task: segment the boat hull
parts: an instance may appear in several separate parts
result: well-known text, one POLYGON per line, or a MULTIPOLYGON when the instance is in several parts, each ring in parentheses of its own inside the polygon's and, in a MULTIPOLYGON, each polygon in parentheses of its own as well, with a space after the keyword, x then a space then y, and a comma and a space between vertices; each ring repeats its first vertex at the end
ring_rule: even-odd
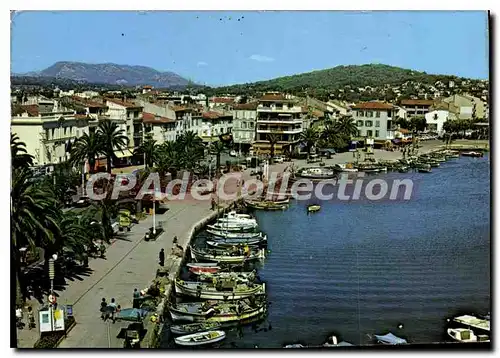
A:
POLYGON ((255 285, 255 288, 245 291, 229 291, 204 290, 198 291, 194 288, 184 286, 177 281, 176 280, 175 285, 176 292, 183 295, 202 299, 217 300, 237 300, 247 298, 252 296, 257 295, 265 294, 265 283, 259 285, 255 285))
POLYGON ((190 263, 187 266, 190 272, 197 274, 204 273, 217 273, 220 269, 221 268, 216 265, 206 265, 190 263))
POLYGON ((202 332, 191 334, 184 336, 174 338, 175 343, 182 346, 195 346, 211 344, 218 342, 226 338, 226 334, 222 331, 213 331, 211 332, 202 332), (208 337, 204 339, 203 335, 212 333, 216 333, 213 338, 208 337), (201 336, 201 340, 194 340, 195 338, 201 336))
POLYGON ((208 228, 207 233, 211 235, 223 238, 232 239, 236 239, 240 238, 245 239, 250 239, 255 238, 261 236, 261 232, 239 232, 241 233, 235 232, 225 231, 219 230, 209 229, 208 228))
POLYGON ((184 335, 207 331, 207 330, 211 330, 218 329, 222 327, 221 324, 217 323, 192 323, 194 324, 174 325, 170 326, 170 331, 174 334, 180 335, 184 335))
POLYGON ((171 316, 174 321, 201 322, 216 322, 221 324, 224 326, 238 322, 244 322, 255 318, 260 317, 266 314, 267 310, 266 306, 262 306, 254 310, 245 312, 239 315, 234 313, 228 314, 224 314, 216 315, 208 317, 207 315, 193 315, 185 314, 171 310, 170 311, 171 316))

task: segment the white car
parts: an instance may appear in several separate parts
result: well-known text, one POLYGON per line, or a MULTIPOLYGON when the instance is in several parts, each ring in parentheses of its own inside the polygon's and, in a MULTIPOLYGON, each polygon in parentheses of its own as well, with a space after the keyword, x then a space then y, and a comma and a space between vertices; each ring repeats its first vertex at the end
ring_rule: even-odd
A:
POLYGON ((275 156, 273 160, 276 163, 283 163, 284 161, 284 157, 280 156, 275 156))
POLYGON ((235 150, 231 150, 229 154, 230 156, 235 157, 237 156, 237 152, 235 150))

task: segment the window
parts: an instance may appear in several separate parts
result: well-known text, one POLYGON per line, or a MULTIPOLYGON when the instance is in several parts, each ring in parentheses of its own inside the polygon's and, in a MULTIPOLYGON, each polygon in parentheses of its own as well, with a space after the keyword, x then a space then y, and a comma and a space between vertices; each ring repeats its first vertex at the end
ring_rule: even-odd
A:
POLYGON ((358 120, 357 122, 357 126, 360 127, 362 127, 364 122, 362 120, 358 120))
POLYGON ((360 117, 364 117, 364 111, 360 111, 359 114, 360 117))
POLYGON ((365 122, 365 127, 372 127, 373 125, 373 121, 369 120, 368 120, 366 121, 365 122))
POLYGON ((241 128, 246 129, 247 127, 247 123, 245 122, 241 122, 241 128))
POLYGON ((381 121, 377 120, 375 122, 375 127, 380 127, 380 122, 381 121))
POLYGON ((362 130, 358 130, 358 136, 362 137, 364 135, 362 130))
POLYGON ((373 131, 371 130, 367 130, 366 134, 367 132, 367 137, 372 137, 373 135, 373 131))
POLYGON ((130 131, 130 126, 127 126, 126 128, 126 132, 129 133, 130 131))
POLYGON ((254 128, 254 123, 252 122, 249 123, 249 128, 254 128))
POLYGON ((376 111, 376 117, 379 118, 380 118, 380 111, 376 111))
POLYGON ((375 137, 378 138, 380 133, 379 130, 376 130, 375 133, 375 137))
POLYGON ((366 113, 366 117, 373 117, 373 111, 367 111, 366 113))

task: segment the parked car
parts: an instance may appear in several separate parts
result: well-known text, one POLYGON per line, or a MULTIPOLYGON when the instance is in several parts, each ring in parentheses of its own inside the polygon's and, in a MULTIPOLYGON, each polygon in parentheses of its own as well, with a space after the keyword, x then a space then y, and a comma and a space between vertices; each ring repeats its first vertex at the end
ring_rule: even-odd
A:
POLYGON ((275 156, 273 159, 274 163, 283 163, 284 161, 284 157, 282 156, 275 156))
POLYGON ((237 156, 237 152, 235 150, 231 150, 229 154, 230 156, 235 157, 237 156))
POLYGON ((74 204, 75 207, 85 207, 90 205, 91 203, 90 198, 87 196, 83 196, 79 198, 74 204))

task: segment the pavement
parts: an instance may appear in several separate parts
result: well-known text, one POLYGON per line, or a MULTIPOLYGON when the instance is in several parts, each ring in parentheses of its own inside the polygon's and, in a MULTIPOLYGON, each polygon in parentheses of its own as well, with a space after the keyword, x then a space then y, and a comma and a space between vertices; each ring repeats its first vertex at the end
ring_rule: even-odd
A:
MULTIPOLYGON (((77 323, 59 347, 64 348, 122 348, 123 340, 116 338, 121 328, 128 326, 128 322, 105 323, 100 318, 99 306, 102 298, 106 298, 108 303, 114 297, 117 304, 124 308, 132 307, 133 288, 143 289, 147 287, 155 277, 158 267, 158 254, 161 248, 165 248, 166 256, 165 266, 169 267, 172 262, 170 255, 173 237, 177 236, 180 245, 184 246, 189 240, 188 235, 192 225, 210 214, 210 201, 203 202, 173 202, 166 206, 170 209, 162 215, 156 215, 157 222, 164 222, 163 226, 165 231, 156 241, 143 241, 144 234, 152 225, 152 217, 148 215, 146 219, 137 224, 128 232, 113 240, 106 252, 106 259, 91 259, 88 264, 93 273, 81 281, 74 280, 61 292, 57 292, 59 304, 73 304, 73 312, 77 323)), ((17 330, 18 348, 32 348, 39 337, 37 321, 37 330, 17 330)), ((40 305, 36 300, 28 303, 36 310, 40 305)))

